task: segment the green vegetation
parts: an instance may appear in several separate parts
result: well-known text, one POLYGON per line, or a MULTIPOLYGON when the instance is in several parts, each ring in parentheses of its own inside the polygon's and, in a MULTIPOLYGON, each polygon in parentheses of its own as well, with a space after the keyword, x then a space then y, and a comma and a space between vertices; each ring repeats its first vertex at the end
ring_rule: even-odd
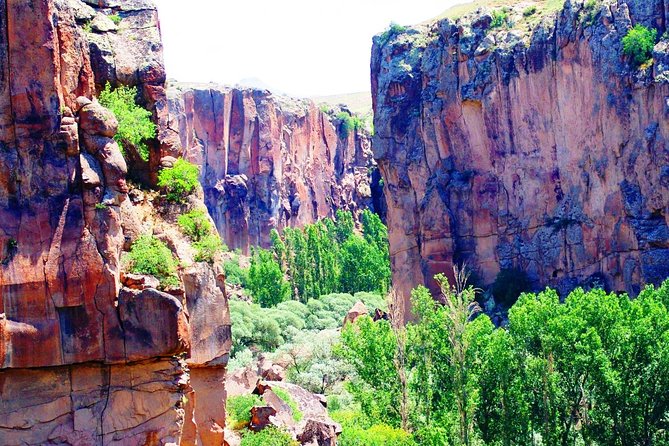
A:
POLYGON ((167 200, 173 202, 182 202, 190 194, 194 191, 199 183, 199 170, 197 166, 181 158, 174 163, 173 167, 161 170, 158 175, 158 186, 165 189, 167 200))
POLYGON ((108 209, 108 205, 107 205, 103 203, 96 203, 94 207, 97 210, 104 210, 108 209))
POLYGON ((178 224, 182 230, 193 242, 193 246, 196 250, 195 261, 202 262, 213 263, 217 254, 227 249, 215 232, 207 215, 203 210, 194 210, 178 217, 178 224))
POLYGON ((348 137, 351 132, 358 131, 364 128, 364 121, 360 117, 352 115, 345 111, 337 113, 336 118, 339 122, 338 131, 340 138, 344 139, 348 137))
POLYGON ((505 26, 509 26, 509 14, 507 8, 503 8, 498 10, 493 10, 491 14, 492 16, 492 20, 490 26, 491 29, 498 28, 505 26))
POLYGON ((111 86, 108 81, 104 89, 99 96, 99 102, 105 107, 111 110, 117 118, 119 124, 117 133, 114 137, 122 151, 129 146, 134 147, 139 155, 144 161, 148 161, 149 157, 149 150, 145 140, 155 137, 156 131, 156 127, 152 120, 152 113, 136 104, 135 99, 137 95, 137 89, 133 87, 120 86, 112 91, 111 86))
POLYGON ((622 41, 623 45, 623 52, 632 62, 635 66, 639 66, 651 60, 653 50, 657 37, 657 29, 650 29, 642 25, 637 24, 624 36, 622 41))
POLYGON ((118 14, 112 14, 107 17, 116 25, 119 25, 122 20, 121 16, 118 14))
POLYGON ((251 420, 251 410, 253 407, 265 405, 263 401, 259 396, 253 394, 247 395, 233 396, 228 398, 226 402, 226 410, 231 426, 236 429, 242 428, 248 425, 251 420))
POLYGON ((258 248, 254 250, 248 275, 247 286, 256 303, 263 307, 272 307, 283 301, 287 300, 290 295, 290 289, 288 283, 284 278, 281 268, 270 251, 258 248))
POLYGON ((340 211, 337 214, 337 220, 325 219, 300 229, 285 228, 281 235, 276 231, 271 232, 272 246, 271 255, 258 249, 253 257, 257 268, 262 268, 263 273, 253 274, 253 283, 248 286, 257 303, 262 301, 268 304, 277 303, 288 298, 283 292, 283 276, 288 277, 291 297, 304 303, 325 294, 341 292, 355 293, 361 291, 386 293, 390 280, 390 267, 387 243, 387 231, 376 214, 366 210, 361 215, 363 236, 355 234, 352 213, 340 211), (269 300, 265 300, 269 295, 274 296, 269 300))
POLYGON ((348 387, 359 409, 353 429, 364 429, 371 420, 410 432, 417 444, 508 445, 668 445, 669 381, 669 281, 658 288, 648 287, 635 299, 599 290, 574 290, 562 304, 556 292, 548 290, 538 294, 524 294, 510 310, 508 327, 495 328, 486 315, 478 315, 473 288, 463 288, 465 281, 460 274, 455 287, 439 276, 444 304, 436 303, 425 288, 417 288, 412 295, 414 318, 403 330, 384 320, 375 322, 364 316, 343 331, 341 354, 357 371, 348 387), (403 375, 408 385, 403 387, 403 375))
POLYGON ((243 434, 240 446, 297 446, 300 444, 292 439, 290 435, 274 427, 268 427, 256 433, 248 431, 243 434))
POLYGON ((297 422, 301 421, 303 417, 303 413, 299 409, 296 402, 289 393, 285 390, 281 388, 277 387, 273 387, 271 390, 282 400, 288 405, 291 409, 292 416, 294 421, 297 422))
POLYGON ((195 249, 196 253, 193 259, 197 262, 206 262, 210 264, 214 263, 217 254, 226 250, 227 248, 222 242, 220 238, 217 234, 212 233, 205 236, 192 244, 195 249))
POLYGON ((226 278, 226 282, 229 284, 244 287, 246 287, 248 282, 248 269, 242 268, 240 265, 240 260, 238 254, 233 254, 232 258, 225 261, 224 263, 224 267, 226 278))
POLYGON ((178 286, 179 280, 177 273, 178 263, 170 249, 160 240, 151 235, 142 235, 133 243, 128 256, 128 270, 133 273, 151 275, 157 278, 160 282, 162 287, 167 288, 174 286, 178 286))
POLYGON ((537 8, 536 5, 534 5, 527 7, 523 12, 523 16, 525 17, 529 17, 533 15, 537 12, 537 8))
POLYGON ((193 241, 197 242, 212 233, 212 226, 207 214, 207 213, 202 210, 193 210, 178 217, 177 223, 185 234, 187 236, 193 241))
MULTIPOLYGON (((257 304, 231 299, 229 303, 232 323, 233 351, 234 356, 248 348, 267 352, 275 350, 278 346, 283 346, 296 340, 297 336, 304 330, 310 331, 340 328, 346 314, 357 301, 363 301, 371 311, 376 308, 385 308, 384 298, 376 294, 366 293, 358 293, 354 295, 344 294, 333 294, 321 296, 317 299, 312 299, 306 304, 296 301, 289 301, 281 302, 273 308, 264 308, 257 304)), ((298 375, 310 368, 312 364, 308 363, 301 363, 299 368, 298 375)), ((323 383, 319 380, 313 388, 317 388, 323 383)))

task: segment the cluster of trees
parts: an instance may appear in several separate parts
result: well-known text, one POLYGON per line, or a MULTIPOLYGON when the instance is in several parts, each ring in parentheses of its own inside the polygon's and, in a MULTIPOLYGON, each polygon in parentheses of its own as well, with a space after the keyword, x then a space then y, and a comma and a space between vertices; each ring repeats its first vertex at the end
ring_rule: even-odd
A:
POLYGON ((275 229, 271 233, 272 246, 270 250, 254 249, 247 281, 247 286, 255 301, 264 307, 271 307, 290 298, 305 303, 326 294, 337 293, 375 292, 386 293, 390 282, 390 267, 387 230, 377 215, 365 209, 361 214, 362 236, 356 233, 353 217, 350 212, 338 211, 336 220, 325 219, 300 229, 285 228, 281 235, 275 229))
POLYGON ((459 444, 516 445, 669 445, 669 281, 657 289, 648 287, 635 299, 598 290, 572 292, 562 304, 555 291, 547 290, 538 294, 524 294, 510 310, 508 327, 495 328, 487 316, 479 314, 473 289, 450 285, 444 277, 439 277, 445 304, 436 303, 424 287, 413 291, 413 321, 405 326, 384 320, 375 322, 365 316, 342 333, 342 355, 355 367, 357 378, 348 386, 365 416, 411 432, 416 443, 423 445, 459 444))

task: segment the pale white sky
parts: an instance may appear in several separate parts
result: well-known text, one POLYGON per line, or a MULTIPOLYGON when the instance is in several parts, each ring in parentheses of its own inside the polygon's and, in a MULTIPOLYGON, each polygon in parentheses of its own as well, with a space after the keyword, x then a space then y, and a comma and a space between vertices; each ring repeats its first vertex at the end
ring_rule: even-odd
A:
POLYGON ((384 30, 391 21, 406 25, 418 23, 438 15, 450 7, 467 0, 231 0, 157 0, 164 45, 164 54, 168 77, 183 82, 210 82, 234 84, 243 79, 256 78, 277 90, 296 96, 313 96, 356 92, 369 90, 369 64, 372 36, 384 30))

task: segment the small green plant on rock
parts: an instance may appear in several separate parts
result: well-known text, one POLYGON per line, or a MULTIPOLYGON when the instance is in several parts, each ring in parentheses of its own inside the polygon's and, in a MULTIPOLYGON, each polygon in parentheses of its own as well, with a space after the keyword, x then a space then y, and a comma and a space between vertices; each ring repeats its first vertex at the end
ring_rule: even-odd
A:
POLYGON ((173 202, 181 202, 196 189, 199 182, 199 170, 197 166, 181 158, 174 163, 173 167, 162 169, 158 175, 158 186, 165 189, 167 200, 173 202))
POLYGON ((498 10, 493 10, 491 14, 492 16, 492 20, 490 26, 491 29, 498 28, 505 26, 508 26, 509 15, 507 10, 505 8, 498 10))
POLYGON ((149 149, 145 142, 155 136, 156 132, 156 127, 152 120, 152 113, 136 104, 135 99, 137 95, 137 91, 136 87, 132 87, 120 86, 112 91, 110 82, 107 82, 104 89, 100 94, 98 99, 101 105, 111 110, 118 120, 118 131, 114 138, 123 152, 126 146, 130 145, 136 148, 137 152, 144 161, 148 161, 149 157, 149 149))
POLYGON ((642 25, 638 24, 631 29, 630 29, 623 39, 623 52, 625 56, 629 57, 633 64, 638 67, 652 59, 652 53, 657 37, 657 29, 650 29, 642 25))
POLYGON ((179 285, 179 280, 177 274, 178 263, 170 249, 161 241, 152 235, 141 235, 133 244, 128 256, 129 263, 128 268, 131 273, 151 275, 157 278, 160 282, 163 288, 168 288, 179 285))
POLYGON ((116 25, 119 25, 122 20, 121 16, 118 14, 112 14, 107 17, 116 25))
POLYGON ((379 41, 382 46, 389 42, 391 38, 406 31, 408 28, 404 26, 398 24, 394 22, 391 22, 386 30, 379 36, 379 41))

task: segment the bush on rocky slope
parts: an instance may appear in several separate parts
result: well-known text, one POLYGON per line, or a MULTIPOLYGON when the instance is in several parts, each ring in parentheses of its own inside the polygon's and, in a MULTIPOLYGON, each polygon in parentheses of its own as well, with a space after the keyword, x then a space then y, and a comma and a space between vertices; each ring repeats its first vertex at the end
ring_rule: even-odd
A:
POLYGON ((177 274, 178 263, 170 249, 160 240, 151 235, 141 235, 133 244, 128 255, 128 270, 133 273, 151 275, 159 279, 162 287, 167 288, 178 285, 179 281, 177 274))
POLYGON ((199 183, 199 170, 197 166, 181 158, 174 162, 174 166, 160 170, 158 177, 158 186, 162 188, 166 191, 166 197, 168 201, 175 202, 181 202, 190 194, 194 192, 199 183))
POLYGON ((99 100, 102 105, 112 111, 118 120, 118 131, 114 138, 117 142, 122 151, 130 145, 135 148, 140 156, 144 161, 148 161, 149 157, 149 150, 146 144, 146 140, 154 137, 156 133, 156 127, 152 120, 152 113, 136 104, 135 99, 137 95, 137 89, 133 87, 120 86, 113 90, 108 81, 99 96, 99 100))
POLYGON ((626 56, 630 58, 634 65, 639 66, 650 60, 652 57, 652 53, 657 37, 657 29, 650 29, 640 24, 638 24, 631 29, 630 29, 623 39, 623 51, 626 56))

